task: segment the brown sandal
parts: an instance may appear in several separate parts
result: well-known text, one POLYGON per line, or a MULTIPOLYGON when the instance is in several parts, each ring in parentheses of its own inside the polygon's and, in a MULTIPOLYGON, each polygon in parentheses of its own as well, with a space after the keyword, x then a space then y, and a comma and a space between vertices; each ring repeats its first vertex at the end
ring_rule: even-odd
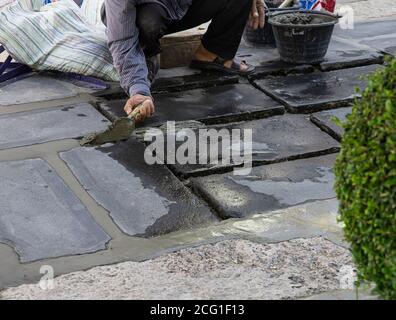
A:
POLYGON ((213 62, 207 61, 196 60, 192 60, 190 66, 191 68, 203 70, 218 71, 230 74, 237 74, 242 76, 247 75, 253 73, 255 68, 253 66, 249 65, 244 61, 241 62, 245 64, 249 67, 245 70, 241 70, 241 63, 239 63, 234 60, 230 68, 229 68, 223 65, 227 62, 227 60, 219 57, 217 57, 213 62))

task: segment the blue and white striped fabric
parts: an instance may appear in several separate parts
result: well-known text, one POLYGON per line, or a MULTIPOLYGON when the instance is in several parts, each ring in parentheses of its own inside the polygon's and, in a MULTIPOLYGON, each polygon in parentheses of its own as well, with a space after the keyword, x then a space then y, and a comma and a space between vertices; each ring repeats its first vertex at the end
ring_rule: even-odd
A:
POLYGON ((107 46, 107 39, 105 35, 105 28, 97 18, 99 13, 93 10, 98 10, 103 0, 85 0, 88 2, 81 8, 71 0, 60 0, 46 5, 44 0, 16 0, 16 1, 0 9, 0 43, 4 45, 9 54, 17 61, 25 64, 37 70, 54 70, 81 74, 100 78, 109 81, 119 81, 119 76, 113 65, 112 58, 107 46), (84 12, 91 15, 85 16, 84 12))

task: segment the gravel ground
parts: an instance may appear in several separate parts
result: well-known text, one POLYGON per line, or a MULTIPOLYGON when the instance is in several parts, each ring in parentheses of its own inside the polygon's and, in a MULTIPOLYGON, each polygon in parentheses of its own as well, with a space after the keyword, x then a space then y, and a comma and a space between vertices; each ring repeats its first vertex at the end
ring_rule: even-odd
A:
POLYGON ((259 244, 244 240, 231 240, 184 250, 141 263, 129 262, 111 266, 97 267, 85 272, 77 272, 55 278, 54 289, 45 291, 37 285, 24 285, 1 292, 1 299, 290 299, 307 296, 340 288, 340 271, 342 267, 352 265, 351 258, 348 250, 322 238, 312 238, 310 239, 299 239, 273 244, 259 244))

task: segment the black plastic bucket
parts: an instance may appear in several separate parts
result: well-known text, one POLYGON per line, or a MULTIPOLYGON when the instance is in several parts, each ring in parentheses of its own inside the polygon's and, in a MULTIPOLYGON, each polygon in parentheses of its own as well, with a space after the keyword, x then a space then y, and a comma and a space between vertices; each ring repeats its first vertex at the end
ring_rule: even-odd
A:
POLYGON ((319 18, 324 21, 316 24, 285 24, 277 22, 275 18, 289 13, 285 12, 281 12, 271 15, 269 22, 272 26, 276 43, 281 59, 286 62, 298 64, 313 64, 322 62, 328 50, 329 44, 333 33, 334 27, 338 22, 338 17, 329 13, 306 11, 299 11, 300 14, 313 16, 315 18, 319 18))
POLYGON ((275 39, 272 27, 268 22, 269 18, 272 14, 280 12, 284 12, 297 11, 300 7, 284 8, 280 8, 272 7, 267 3, 269 7, 267 11, 266 10, 266 15, 265 19, 266 19, 264 28, 260 28, 256 30, 254 30, 247 25, 244 32, 244 40, 249 44, 255 46, 260 45, 264 46, 265 45, 270 45, 275 47, 276 45, 275 39))

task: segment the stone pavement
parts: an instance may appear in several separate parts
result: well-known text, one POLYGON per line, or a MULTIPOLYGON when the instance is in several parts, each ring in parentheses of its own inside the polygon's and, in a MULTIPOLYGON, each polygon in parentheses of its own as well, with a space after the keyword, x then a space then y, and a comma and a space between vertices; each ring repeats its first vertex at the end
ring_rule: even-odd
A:
POLYGON ((364 76, 380 67, 385 55, 394 53, 396 19, 374 23, 360 23, 354 32, 337 29, 326 62, 313 66, 296 66, 282 63, 273 49, 253 49, 242 45, 239 55, 258 66, 257 72, 248 79, 231 76, 208 75, 182 68, 163 70, 154 89, 158 113, 128 141, 91 148, 79 147, 79 139, 86 133, 102 129, 122 114, 124 95, 116 84, 102 92, 78 86, 47 73, 33 75, 19 82, 0 85, 0 270, 0 289, 33 283, 1 292, 1 298, 240 298, 304 298, 330 292, 325 297, 346 297, 340 293, 343 267, 353 268, 347 245, 343 242, 341 226, 337 222, 337 203, 333 189, 334 176, 332 169, 343 132, 333 120, 333 115, 343 121, 350 112, 350 104, 356 96, 355 87, 365 88, 364 76), (145 147, 141 134, 151 127, 162 127, 169 120, 176 120, 178 128, 253 128, 253 172, 248 176, 232 175, 233 163, 225 167, 213 165, 147 165, 143 158, 145 147), (54 291, 44 291, 37 287, 42 265, 50 265, 58 277, 54 291), (97 267, 87 272, 79 271, 97 267))

